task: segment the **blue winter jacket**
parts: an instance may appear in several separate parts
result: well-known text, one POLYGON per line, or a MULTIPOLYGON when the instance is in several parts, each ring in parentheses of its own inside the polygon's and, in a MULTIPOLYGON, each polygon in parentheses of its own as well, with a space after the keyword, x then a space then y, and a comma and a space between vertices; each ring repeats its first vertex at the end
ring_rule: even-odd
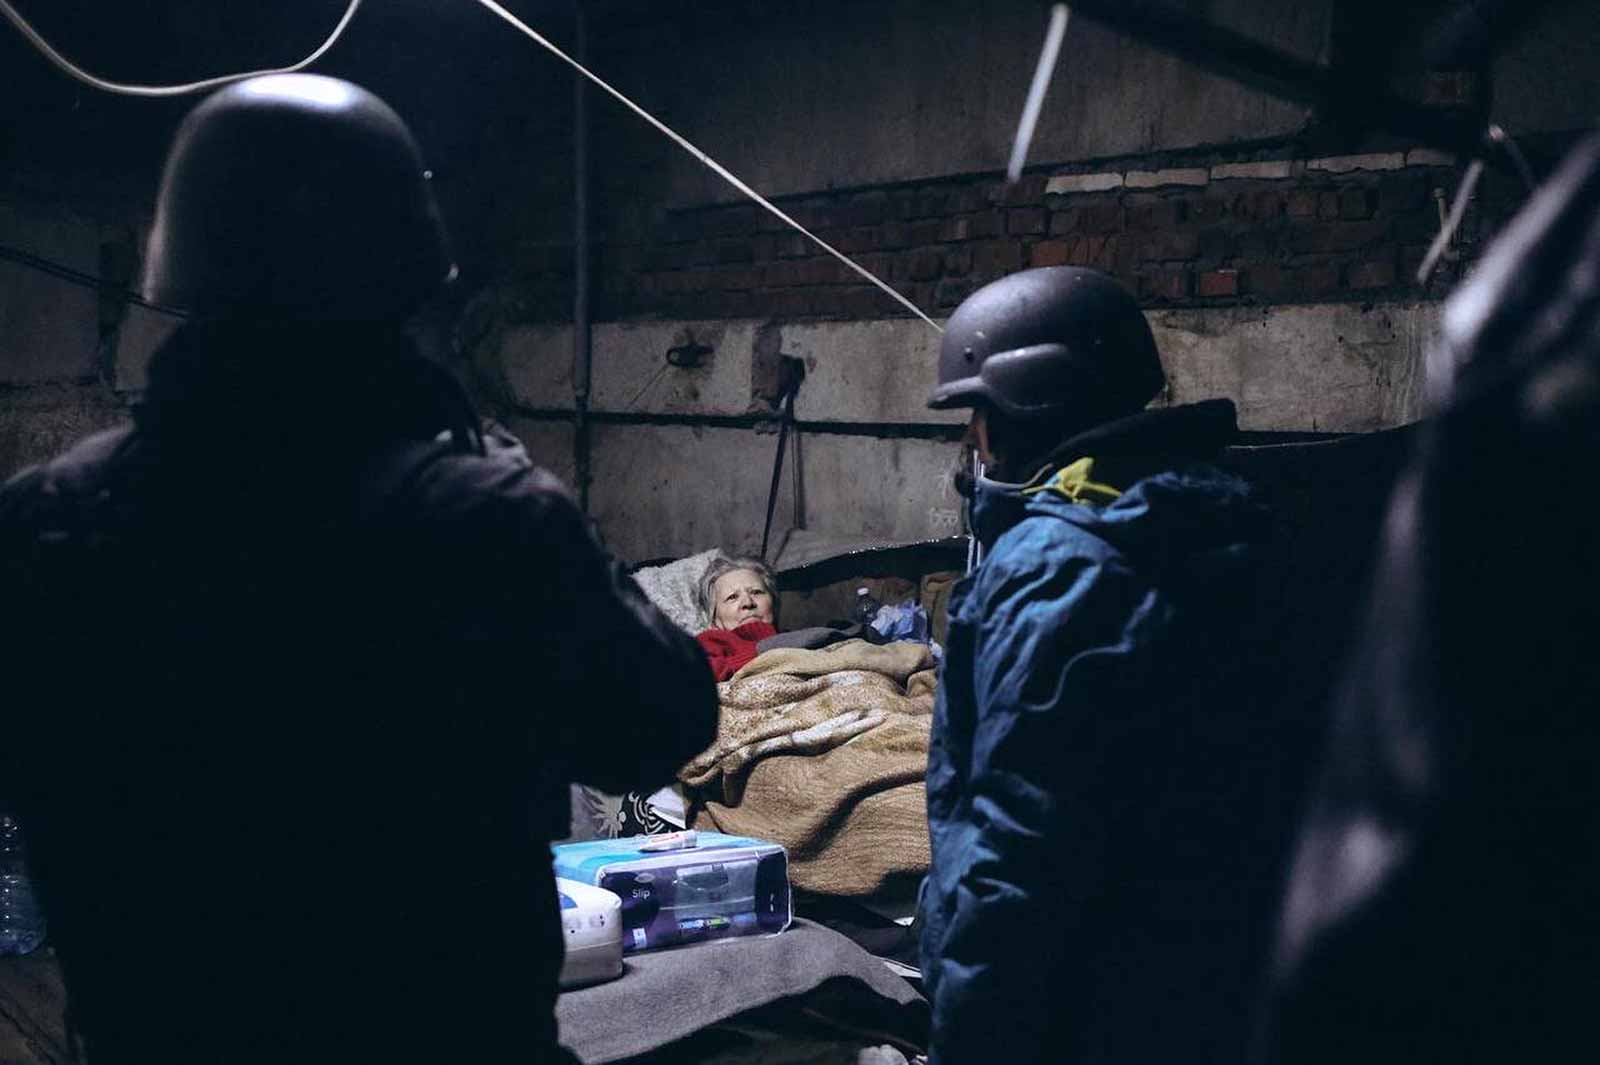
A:
MULTIPOLYGON (((1271 763, 1270 751, 1256 751, 1236 651, 1249 596, 1253 548, 1265 535, 1265 515, 1242 480, 1207 465, 1135 456, 1139 441, 1123 438, 1117 456, 1092 460, 1087 479, 1121 491, 1078 492, 1041 486, 1054 470, 1025 487, 980 480, 970 516, 987 557, 955 590, 927 772, 932 869, 924 889, 923 969, 934 1013, 933 1063, 1238 1061, 1263 937, 1255 914, 1276 878, 1252 854, 1251 813, 1261 800, 1250 766, 1271 763)), ((1185 417, 1175 411, 1141 416, 1146 425, 1185 417)))

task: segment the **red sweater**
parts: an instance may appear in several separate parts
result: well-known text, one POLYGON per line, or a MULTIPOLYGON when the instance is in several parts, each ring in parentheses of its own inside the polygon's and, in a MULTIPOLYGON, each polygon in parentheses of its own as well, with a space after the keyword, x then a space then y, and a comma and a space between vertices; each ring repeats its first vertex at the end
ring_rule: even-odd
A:
POLYGON ((778 634, 776 628, 768 622, 755 620, 744 623, 733 630, 708 629, 698 634, 696 638, 706 653, 716 680, 720 682, 731 679, 734 674, 757 655, 759 641, 778 634))

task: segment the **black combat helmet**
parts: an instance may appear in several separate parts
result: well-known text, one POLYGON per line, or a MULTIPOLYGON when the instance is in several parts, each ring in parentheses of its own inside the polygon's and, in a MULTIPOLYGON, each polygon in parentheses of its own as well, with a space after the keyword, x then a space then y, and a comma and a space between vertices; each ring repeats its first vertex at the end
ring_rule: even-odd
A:
POLYGON ((1005 416, 1021 421, 1098 421, 1136 413, 1160 392, 1165 380, 1150 327, 1133 297, 1112 278, 1095 270, 1073 267, 1045 267, 1018 272, 986 285, 967 298, 948 320, 941 347, 938 384, 927 401, 930 408, 972 407, 986 402, 1005 416))
POLYGON ((443 224, 416 143, 401 118, 377 96, 347 81, 316 75, 290 74, 256 77, 230 85, 207 98, 182 123, 166 161, 150 243, 144 286, 145 298, 207 320, 233 319, 298 322, 389 321, 409 314, 455 274, 443 224))

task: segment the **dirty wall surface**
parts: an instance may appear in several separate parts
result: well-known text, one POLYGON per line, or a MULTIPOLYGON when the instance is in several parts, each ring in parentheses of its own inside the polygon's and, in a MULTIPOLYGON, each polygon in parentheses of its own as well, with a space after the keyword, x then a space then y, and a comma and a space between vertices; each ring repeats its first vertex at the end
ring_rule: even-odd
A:
MULTIPOLYGON (((610 547, 628 561, 681 556, 716 546, 748 552, 759 546, 777 440, 770 401, 758 394, 762 366, 758 338, 778 332, 780 353, 802 360, 807 372, 797 399, 798 444, 792 436, 775 509, 773 544, 797 524, 841 542, 915 540, 960 532, 960 501, 948 485, 964 414, 928 411, 923 400, 935 382, 937 335, 912 318, 782 324, 750 320, 601 323, 593 333, 591 510, 610 547), (710 351, 698 367, 673 366, 666 354, 690 337, 710 351)), ((1435 328, 1436 304, 1415 301, 1369 305, 1332 304, 1161 310, 1148 315, 1168 367, 1169 387, 1159 404, 1184 403, 1221 396, 1235 399, 1245 430, 1365 431, 1406 423, 1419 415, 1423 355, 1435 328)), ((480 358, 501 383, 504 420, 539 460, 570 480, 574 476, 570 326, 548 325, 508 328, 480 358)))

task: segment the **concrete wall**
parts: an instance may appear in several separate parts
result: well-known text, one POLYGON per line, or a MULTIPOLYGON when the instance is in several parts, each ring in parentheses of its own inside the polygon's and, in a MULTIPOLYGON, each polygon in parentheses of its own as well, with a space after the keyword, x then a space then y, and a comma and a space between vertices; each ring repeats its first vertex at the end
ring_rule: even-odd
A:
MULTIPOLYGON (((798 518, 811 535, 840 542, 923 539, 958 532, 960 503, 949 487, 962 412, 930 412, 922 404, 935 379, 936 334, 914 319, 781 324, 744 320, 632 322, 599 325, 594 331, 592 512, 611 549, 629 561, 684 555, 718 545, 748 552, 758 548, 776 442, 771 425, 740 417, 771 408, 758 394, 762 352, 776 330, 778 351, 803 360, 808 371, 796 405, 800 442, 789 451, 774 523, 774 545, 795 523, 797 486, 803 500, 798 518), (699 368, 672 366, 665 353, 689 336, 713 349, 699 368)), ((1417 302, 1182 309, 1151 312, 1151 323, 1169 369, 1170 386, 1162 404, 1225 396, 1238 403, 1242 428, 1258 430, 1361 431, 1403 424, 1419 415, 1423 354, 1435 328, 1435 304, 1417 302)), ((539 460, 566 477, 573 474, 571 335, 565 326, 523 326, 506 330, 481 358, 508 387, 506 421, 539 460)))
MULTIPOLYGON (((51 455, 81 436, 114 423, 123 415, 122 404, 110 386, 106 370, 110 357, 107 327, 116 312, 115 300, 107 307, 94 289, 0 258, 0 479, 51 455)), ((75 271, 95 277, 103 271, 104 248, 116 246, 115 231, 61 209, 0 203, 0 245, 25 250, 75 271)))

